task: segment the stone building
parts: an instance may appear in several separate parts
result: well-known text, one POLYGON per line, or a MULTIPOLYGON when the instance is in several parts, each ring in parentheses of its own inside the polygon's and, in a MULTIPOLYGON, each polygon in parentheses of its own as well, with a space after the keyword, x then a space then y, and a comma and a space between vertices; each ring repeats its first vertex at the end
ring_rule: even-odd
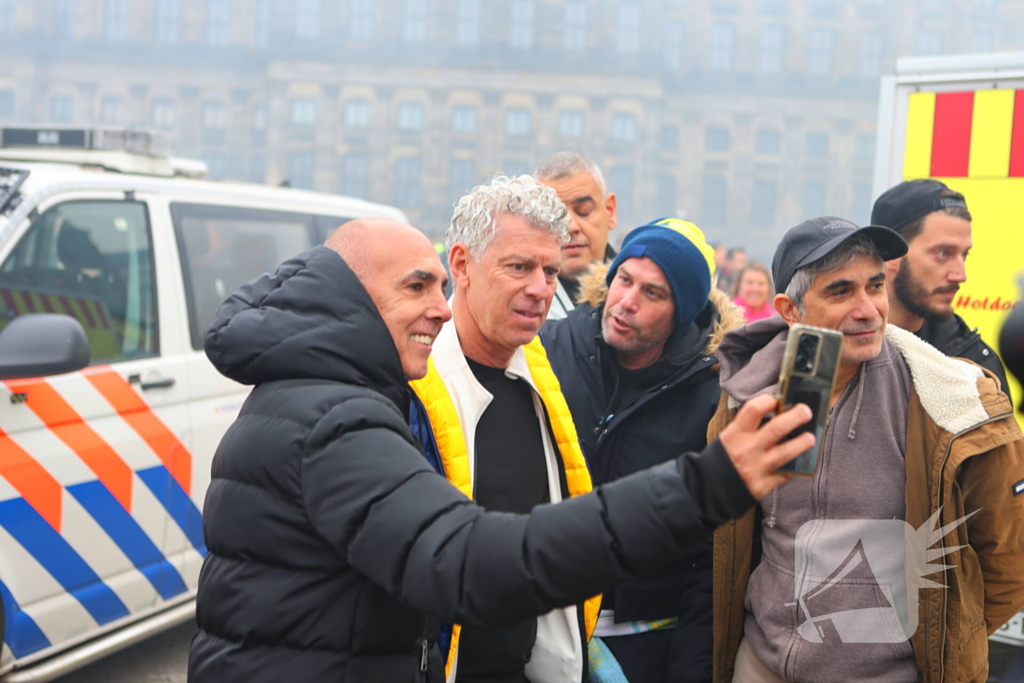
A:
POLYGON ((175 155, 205 159, 212 177, 278 183, 352 195, 403 207, 414 223, 436 238, 444 231, 453 203, 467 188, 497 173, 526 174, 547 155, 563 149, 580 150, 598 161, 620 202, 622 223, 629 226, 668 214, 684 215, 704 227, 711 239, 746 244, 755 255, 768 256, 778 234, 805 217, 831 212, 865 221, 870 207, 878 80, 898 56, 1023 48, 1024 3, 1006 0, 369 0, 0 0, 0 122, 145 127, 173 135, 175 155))

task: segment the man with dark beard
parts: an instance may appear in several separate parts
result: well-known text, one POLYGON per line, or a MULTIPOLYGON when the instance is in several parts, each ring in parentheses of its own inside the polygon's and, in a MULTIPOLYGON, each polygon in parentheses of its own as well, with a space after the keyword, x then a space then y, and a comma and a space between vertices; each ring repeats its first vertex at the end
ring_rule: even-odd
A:
POLYGON ((885 263, 890 303, 889 323, 912 332, 947 355, 969 359, 993 372, 1001 382, 1001 389, 1009 394, 1004 368, 996 354, 954 311, 953 302, 960 285, 967 280, 965 261, 972 247, 971 216, 963 195, 934 180, 924 179, 903 182, 881 195, 875 203, 871 218, 872 224, 889 227, 899 233, 910 246, 906 256, 885 263))

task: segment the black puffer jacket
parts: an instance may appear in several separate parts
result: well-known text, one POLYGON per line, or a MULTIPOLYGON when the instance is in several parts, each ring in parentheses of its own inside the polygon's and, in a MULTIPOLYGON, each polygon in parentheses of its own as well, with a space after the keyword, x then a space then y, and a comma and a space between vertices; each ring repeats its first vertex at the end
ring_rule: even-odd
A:
MULTIPOLYGON (((715 289, 712 293, 713 300, 688 328, 675 330, 666 345, 662 358, 625 386, 611 350, 601 338, 601 317, 607 292, 604 283, 605 267, 595 267, 582 281, 582 301, 565 319, 546 323, 540 334, 576 425, 595 485, 605 484, 654 465, 675 459, 682 452, 699 450, 705 447, 708 424, 715 412, 720 395, 715 349, 725 332, 742 324, 742 312, 715 289)), ((712 674, 712 550, 710 542, 695 546, 661 576, 636 579, 605 594, 602 609, 614 609, 616 622, 680 619, 672 635, 666 680, 675 683, 709 681, 712 674)))
POLYGON ((982 339, 976 328, 972 330, 959 315, 954 314, 950 319, 942 322, 926 320, 920 330, 915 335, 934 346, 948 356, 966 358, 993 372, 1000 381, 1002 391, 1010 396, 1005 370, 999 357, 982 339))
POLYGON ((639 572, 653 572, 678 559, 691 542, 706 540, 711 529, 754 503, 717 442, 701 456, 690 455, 573 500, 537 508, 530 516, 484 513, 430 468, 408 428, 402 408, 409 400, 397 353, 386 328, 354 274, 334 252, 320 246, 243 287, 226 302, 206 337, 206 354, 227 376, 256 386, 217 450, 204 511, 204 534, 209 551, 200 578, 197 617, 200 630, 190 647, 189 680, 195 683, 265 682, 398 683, 444 680, 435 640, 438 619, 474 626, 506 624, 578 602, 639 572))

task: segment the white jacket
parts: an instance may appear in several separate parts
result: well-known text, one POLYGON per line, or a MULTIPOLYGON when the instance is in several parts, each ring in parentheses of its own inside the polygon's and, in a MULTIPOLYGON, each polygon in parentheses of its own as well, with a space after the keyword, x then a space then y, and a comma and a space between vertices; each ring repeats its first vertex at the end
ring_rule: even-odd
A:
MULTIPOLYGON (((443 326, 433 345, 432 360, 448 391, 460 420, 469 454, 471 476, 475 482, 476 458, 476 427, 493 397, 477 380, 463 354, 453 318, 443 326)), ((526 674, 530 680, 546 683, 577 683, 582 679, 583 667, 587 665, 586 654, 583 650, 576 606, 570 606, 539 617, 536 639, 530 662, 526 665, 526 674)), ((546 413, 528 367, 524 351, 520 348, 516 351, 506 372, 508 376, 527 382, 533 390, 534 404, 543 441, 548 474, 550 500, 554 504, 562 499, 559 471, 560 461, 556 444, 551 439, 546 413)), ((457 658, 447 677, 448 683, 454 683, 458 665, 457 658)))

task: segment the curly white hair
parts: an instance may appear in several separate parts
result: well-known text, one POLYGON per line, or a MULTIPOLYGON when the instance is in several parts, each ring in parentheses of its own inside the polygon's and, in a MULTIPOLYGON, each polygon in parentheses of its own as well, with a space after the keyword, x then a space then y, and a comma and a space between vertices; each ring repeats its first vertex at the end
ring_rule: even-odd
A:
POLYGON ((497 217, 504 214, 520 216, 533 226, 558 236, 561 245, 569 241, 569 226, 568 211, 552 188, 542 185, 528 174, 512 178, 497 175, 489 184, 477 186, 458 202, 445 237, 448 251, 457 243, 465 244, 473 259, 480 259, 486 249, 497 236, 497 217))

